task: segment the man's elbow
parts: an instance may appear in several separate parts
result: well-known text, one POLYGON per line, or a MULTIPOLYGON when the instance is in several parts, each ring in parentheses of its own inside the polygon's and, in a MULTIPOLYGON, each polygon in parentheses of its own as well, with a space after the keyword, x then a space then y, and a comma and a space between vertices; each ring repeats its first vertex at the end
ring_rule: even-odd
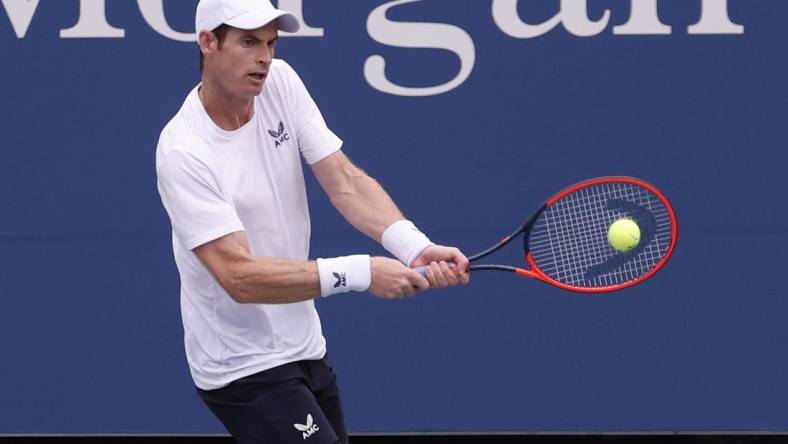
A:
POLYGON ((254 302, 252 290, 249 279, 241 272, 237 271, 232 273, 221 280, 222 286, 231 298, 236 302, 240 304, 248 304, 254 302))
POLYGON ((254 302, 251 297, 250 293, 241 287, 233 287, 228 293, 235 302, 239 304, 249 304, 254 302))

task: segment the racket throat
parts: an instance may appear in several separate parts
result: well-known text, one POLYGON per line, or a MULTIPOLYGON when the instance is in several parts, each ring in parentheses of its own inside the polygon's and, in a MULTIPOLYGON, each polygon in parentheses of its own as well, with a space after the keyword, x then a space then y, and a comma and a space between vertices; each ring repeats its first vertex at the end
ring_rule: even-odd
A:
POLYGON ((481 265, 470 265, 470 271, 502 271, 511 272, 521 276, 524 276, 537 279, 544 280, 540 274, 528 269, 505 265, 500 265, 485 264, 481 265))
POLYGON ((543 280, 541 276, 531 270, 520 268, 515 268, 514 272, 518 275, 527 277, 537 279, 543 280))

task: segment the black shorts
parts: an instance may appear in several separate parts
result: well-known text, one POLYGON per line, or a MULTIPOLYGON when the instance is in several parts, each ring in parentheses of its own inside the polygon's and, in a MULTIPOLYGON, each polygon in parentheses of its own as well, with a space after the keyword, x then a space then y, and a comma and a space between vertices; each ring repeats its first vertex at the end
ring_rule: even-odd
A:
POLYGON ((202 399, 239 444, 326 444, 347 443, 348 439, 335 374, 327 357, 321 360, 301 361, 283 365, 239 379, 224 387, 214 390, 197 390, 202 399))

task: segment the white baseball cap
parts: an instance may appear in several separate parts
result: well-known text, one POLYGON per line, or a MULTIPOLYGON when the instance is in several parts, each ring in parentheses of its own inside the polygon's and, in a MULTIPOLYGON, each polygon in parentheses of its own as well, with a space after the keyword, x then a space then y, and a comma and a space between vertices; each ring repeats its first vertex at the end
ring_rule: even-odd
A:
POLYGON ((286 32, 295 32, 301 27, 295 16, 285 11, 274 8, 269 0, 200 0, 196 10, 195 25, 196 32, 211 31, 224 24, 237 28, 247 30, 260 28, 277 19, 279 29, 286 32))

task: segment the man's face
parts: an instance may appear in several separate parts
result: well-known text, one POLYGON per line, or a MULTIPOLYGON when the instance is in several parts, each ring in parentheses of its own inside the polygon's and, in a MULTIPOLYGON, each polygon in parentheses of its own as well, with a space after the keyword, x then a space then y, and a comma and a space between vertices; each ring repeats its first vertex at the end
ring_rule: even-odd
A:
POLYGON ((231 27, 227 32, 221 48, 217 48, 210 56, 211 69, 216 79, 222 86, 225 92, 234 96, 251 97, 260 95, 274 55, 275 46, 278 40, 278 33, 276 21, 256 30, 243 30, 231 27))

